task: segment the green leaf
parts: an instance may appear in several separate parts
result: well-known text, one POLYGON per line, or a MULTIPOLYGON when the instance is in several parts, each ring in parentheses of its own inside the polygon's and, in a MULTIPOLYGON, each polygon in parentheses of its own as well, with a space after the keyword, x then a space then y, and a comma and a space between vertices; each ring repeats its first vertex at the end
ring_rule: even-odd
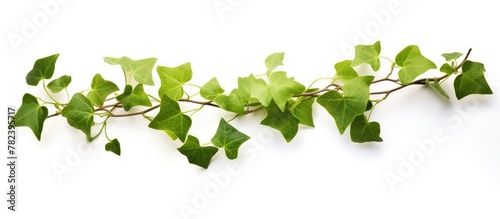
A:
POLYGON ((104 57, 104 61, 112 65, 119 65, 122 67, 126 74, 133 76, 136 81, 143 84, 148 85, 154 85, 152 77, 152 71, 157 60, 157 58, 149 58, 137 60, 133 60, 126 56, 124 56, 121 58, 104 57))
POLYGON ((315 97, 304 99, 303 100, 302 98, 298 104, 296 104, 296 101, 292 100, 289 102, 295 107, 291 107, 291 111, 294 116, 299 119, 300 123, 301 124, 306 125, 312 127, 314 127, 314 125, 312 113, 312 106, 315 101, 315 97))
POLYGON ((396 64, 401 67, 398 73, 400 80, 402 84, 408 84, 412 82, 415 78, 422 74, 431 69, 437 69, 436 65, 431 61, 422 55, 420 51, 418 46, 414 45, 410 45, 401 51, 396 57, 396 64))
POLYGON ((458 52, 454 52, 452 53, 443 53, 442 55, 446 60, 447 62, 458 59, 459 58, 464 54, 458 52))
POLYGON ((72 76, 64 75, 60 77, 56 79, 55 79, 48 84, 47 83, 47 88, 49 88, 50 89, 52 93, 57 93, 68 87, 68 86, 71 82, 72 78, 70 77, 72 76))
POLYGON ((380 41, 378 41, 372 45, 359 45, 355 46, 355 57, 351 64, 352 67, 354 67, 364 63, 369 64, 374 71, 378 71, 380 68, 380 62, 379 55, 381 51, 381 48, 380 41))
POLYGON ((217 147, 209 146, 204 147, 200 146, 199 140, 195 137, 190 135, 187 138, 186 142, 179 148, 177 150, 182 154, 188 158, 189 163, 194 164, 206 169, 209 165, 212 158, 217 152, 219 150, 217 147))
POLYGON ((178 102, 170 98, 168 95, 164 94, 161 99, 160 110, 154 119, 150 122, 149 127, 154 129, 166 131, 167 130, 173 132, 183 143, 185 140, 188 132, 190 128, 192 122, 190 117, 182 113, 179 106, 178 102))
POLYGON ((343 87, 344 96, 335 90, 330 91, 317 98, 317 102, 326 109, 333 118, 334 118, 340 134, 344 133, 347 127, 351 124, 355 117, 364 113, 367 107, 367 103, 369 100, 369 87, 374 78, 373 76, 360 76, 360 77, 347 81, 343 87))
POLYGON ((224 92, 217 79, 214 77, 205 84, 200 90, 200 95, 204 98, 212 101, 219 105, 223 109, 227 111, 234 112, 240 114, 244 114, 244 106, 245 104, 241 98, 238 90, 234 89, 229 96, 223 94, 224 92))
POLYGON ((426 81, 426 86, 430 86, 431 87, 435 90, 439 92, 440 94, 449 99, 449 97, 446 92, 441 86, 439 83, 440 82, 436 79, 432 81, 434 82, 430 83, 428 79, 426 81))
POLYGON ((26 79, 26 83, 29 85, 36 86, 41 80, 46 79, 50 79, 53 75, 55 69, 55 65, 59 54, 55 54, 50 56, 42 58, 37 60, 34 65, 32 70, 27 74, 26 79))
POLYGON ((352 61, 350 60, 344 60, 346 61, 342 61, 335 64, 334 68, 336 69, 336 73, 335 78, 337 78, 344 82, 345 82, 351 79, 355 78, 359 76, 357 72, 351 67, 352 63, 352 61))
POLYGON ((239 131, 228 123, 221 117, 218 128, 214 136, 211 140, 212 144, 220 148, 224 148, 226 155, 229 159, 236 159, 238 155, 238 151, 241 145, 249 139, 250 137, 243 133, 239 131))
POLYGON ((351 139, 354 142, 360 143, 371 142, 380 142, 384 140, 380 137, 380 126, 378 122, 368 122, 364 115, 358 115, 353 121, 351 125, 350 133, 351 139))
POLYGON ((295 81, 294 78, 288 78, 285 72, 279 71, 281 72, 275 72, 271 74, 269 78, 270 80, 269 86, 269 90, 273 99, 281 111, 284 111, 286 103, 295 95, 304 92, 306 88, 301 84, 295 81))
POLYGON ((40 140, 44 122, 48 115, 48 109, 44 106, 40 106, 36 97, 35 97, 30 94, 26 93, 22 99, 22 104, 15 116, 16 126, 26 126, 30 128, 33 132, 37 139, 40 140))
POLYGON ((220 85, 217 79, 217 78, 214 77, 202 86, 200 90, 200 95, 204 98, 211 101, 217 102, 217 100, 223 96, 223 94, 225 91, 220 85))
POLYGON ((265 61, 265 64, 268 69, 267 72, 268 77, 277 67, 282 66, 283 66, 284 54, 284 53, 280 52, 282 53, 274 53, 268 56, 265 61))
POLYGON ((450 75, 454 73, 454 71, 450 64, 446 63, 444 64, 440 67, 440 72, 447 73, 445 74, 450 75))
POLYGON ((290 142, 298 132, 299 119, 294 116, 286 106, 283 112, 273 100, 268 107, 265 108, 267 113, 266 119, 262 120, 260 124, 268 126, 280 131, 287 142, 290 142))
POLYGON ((73 127, 82 131, 86 135, 88 140, 91 141, 91 128, 94 124, 94 110, 91 101, 84 96, 84 95, 80 93, 74 94, 69 103, 65 106, 61 112, 61 115, 66 118, 68 123, 73 127))
POLYGON ((493 94, 493 93, 486 80, 484 76, 484 66, 482 63, 469 61, 465 61, 462 67, 463 73, 459 75, 455 78, 454 85, 456 95, 459 100, 471 94, 493 94))
POLYGON ((191 80, 192 76, 192 71, 190 63, 186 63, 181 65, 174 68, 161 66, 157 66, 157 71, 161 81, 161 86, 159 90, 159 96, 163 96, 164 93, 170 98, 176 101, 182 98, 184 94, 183 85, 187 82, 191 80))
POLYGON ((118 86, 112 82, 104 79, 103 78, 100 74, 96 74, 93 78, 92 82, 91 83, 91 90, 88 92, 87 97, 92 103, 98 106, 102 106, 106 98, 112 93, 119 90, 118 86))
POLYGON ((117 100, 120 101, 126 111, 129 111, 132 107, 137 106, 152 106, 151 102, 148 97, 144 90, 143 85, 144 84, 139 84, 132 90, 132 85, 126 85, 125 89, 123 94, 117 96, 117 100))
POLYGON ((121 155, 121 150, 119 141, 116 138, 112 140, 105 145, 105 149, 106 151, 110 151, 114 153, 119 156, 121 155))
POLYGON ((369 100, 367 103, 367 105, 365 111, 369 111, 373 108, 373 104, 372 101, 369 100))

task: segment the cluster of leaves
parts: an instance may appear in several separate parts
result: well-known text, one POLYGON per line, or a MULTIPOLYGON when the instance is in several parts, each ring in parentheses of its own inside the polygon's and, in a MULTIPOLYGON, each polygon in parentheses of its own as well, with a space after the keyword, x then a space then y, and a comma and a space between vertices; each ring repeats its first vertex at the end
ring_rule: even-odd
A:
POLYGON ((37 86, 41 83, 50 101, 28 93, 23 96, 21 106, 16 114, 17 126, 28 126, 40 141, 44 122, 48 118, 60 115, 66 118, 69 125, 83 132, 88 140, 92 141, 103 133, 109 141, 105 146, 105 150, 121 155, 120 141, 109 137, 106 131, 108 119, 112 117, 142 116, 150 121, 149 127, 166 133, 174 140, 179 140, 184 144, 177 149, 181 154, 185 155, 190 163, 206 168, 219 149, 223 148, 228 159, 237 159, 239 147, 250 138, 229 123, 235 118, 264 109, 267 115, 260 123, 278 130, 289 143, 296 135, 301 125, 314 127, 313 114, 313 104, 318 102, 333 118, 340 134, 344 133, 350 125, 350 137, 354 143, 381 142, 379 122, 369 120, 374 107, 394 92, 410 85, 425 85, 435 90, 446 98, 450 97, 440 85, 455 74, 454 86, 456 98, 461 99, 472 94, 493 94, 484 76, 484 67, 481 63, 468 60, 470 49, 462 62, 457 61, 463 54, 455 52, 442 54, 446 62, 438 69, 443 73, 439 77, 419 78, 424 73, 437 67, 433 62, 421 54, 419 47, 415 45, 408 46, 398 53, 394 60, 380 56, 381 50, 380 41, 370 45, 356 45, 354 59, 341 61, 333 65, 336 71, 333 77, 317 79, 307 88, 285 72, 277 69, 283 65, 284 53, 275 53, 264 59, 267 70, 265 74, 257 75, 252 74, 237 79, 237 87, 227 93, 214 77, 201 86, 191 85, 197 87, 198 92, 190 96, 184 89, 193 76, 190 62, 174 67, 157 66, 156 70, 161 81, 157 96, 145 93, 144 86, 153 86, 153 72, 157 59, 153 58, 134 60, 126 56, 119 58, 105 57, 104 61, 112 65, 120 66, 124 72, 125 84, 122 91, 114 82, 105 79, 99 74, 95 75, 90 84, 90 89, 73 94, 70 98, 67 88, 71 82, 71 76, 65 75, 45 83, 53 77, 58 54, 39 59, 35 63, 32 70, 26 76, 27 85, 37 86), (235 117, 229 120, 221 118, 218 128, 209 143, 201 144, 197 138, 189 133, 192 123, 191 116, 206 106, 215 107, 234 113, 235 117), (362 75, 358 74, 359 65, 368 65, 375 73, 381 69, 381 59, 386 59, 391 64, 389 73, 376 80, 375 75, 362 75), (383 82, 394 84, 394 88, 382 91, 371 91, 371 85, 383 82), (51 95, 65 90, 69 101, 63 104, 51 95), (178 102, 186 102, 198 105, 196 109, 182 110, 178 102), (320 80, 328 80, 328 85, 322 88, 313 86, 320 80), (92 133, 92 126, 101 126, 98 133, 92 133), (53 106, 54 112, 50 116, 47 106, 53 106), (134 108, 142 108, 142 111, 130 111, 134 108), (391 74, 397 69, 397 78, 391 74), (116 109, 121 109, 121 113, 117 113, 116 109), (157 112, 154 117, 149 114, 157 112))

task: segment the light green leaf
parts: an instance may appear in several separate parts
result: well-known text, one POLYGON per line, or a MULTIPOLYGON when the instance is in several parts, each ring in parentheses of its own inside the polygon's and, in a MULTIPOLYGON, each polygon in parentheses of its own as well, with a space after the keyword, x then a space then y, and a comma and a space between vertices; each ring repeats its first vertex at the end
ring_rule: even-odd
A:
POLYGON ((345 60, 335 64, 336 73, 335 78, 337 78, 341 80, 343 82, 345 82, 351 79, 355 78, 359 76, 357 72, 351 67, 352 63, 352 61, 350 60, 345 60))
POLYGON ((235 89, 231 92, 229 96, 223 94, 224 92, 217 79, 214 77, 203 86, 200 90, 200 95, 204 98, 212 101, 219 105, 219 107, 227 111, 234 112, 240 114, 244 114, 244 106, 245 104, 241 98, 237 89, 235 89))
POLYGON ((351 139, 352 141, 357 143, 374 142, 380 142, 384 140, 380 137, 380 126, 378 122, 368 122, 364 115, 358 115, 353 121, 351 125, 350 133, 351 139))
POLYGON ((433 80, 432 84, 427 78, 426 82, 426 86, 430 86, 431 87, 445 97, 449 99, 449 97, 446 92, 441 86, 439 83, 439 81, 437 79, 433 80))
POLYGON ((263 79, 257 79, 252 73, 250 76, 242 78, 238 78, 238 92, 240 98, 244 104, 251 104, 254 100, 253 98, 257 99, 263 106, 268 106, 272 99, 272 97, 267 84, 263 79))
POLYGON ((459 75, 455 78, 454 85, 456 95, 459 100, 471 94, 493 94, 493 93, 486 80, 484 76, 484 66, 482 63, 469 61, 465 61, 462 67, 463 73, 459 75))
POLYGON ((452 75, 450 74, 454 73, 454 71, 452 67, 451 68, 450 64, 447 63, 443 64, 440 68, 440 72, 446 73, 448 75, 452 75))
POLYGON ((458 59, 459 58, 464 54, 458 52, 454 52, 452 53, 443 53, 442 55, 446 60, 447 62, 458 59))
POLYGON ((126 85, 125 89, 123 94, 117 96, 117 100, 120 101, 126 111, 129 111, 132 107, 137 106, 152 106, 151 102, 149 98, 145 92, 143 86, 143 84, 139 84, 132 90, 132 85, 126 85))
POLYGON ((265 64, 268 69, 267 72, 268 77, 277 67, 282 66, 283 66, 284 54, 284 53, 280 52, 282 53, 274 53, 268 56, 265 61, 265 64))
POLYGON ((369 64, 374 71, 378 71, 380 68, 380 60, 379 55, 381 51, 381 48, 380 41, 378 41, 372 45, 359 45, 355 46, 355 57, 351 64, 352 67, 354 67, 364 63, 369 64))
POLYGON ((92 103, 98 106, 102 106, 104 102, 107 97, 108 96, 114 92, 119 90, 118 86, 112 82, 104 79, 103 78, 100 74, 96 74, 93 79, 91 83, 91 90, 88 92, 87 97, 92 103))
POLYGON ((68 86, 71 82, 72 78, 70 77, 72 76, 64 75, 60 77, 56 79, 55 79, 48 84, 47 83, 47 88, 49 88, 50 89, 52 93, 57 93, 68 87, 68 86))
POLYGON ((238 151, 241 145, 249 139, 250 137, 243 133, 239 131, 228 123, 221 117, 217 131, 214 136, 211 140, 212 144, 220 148, 224 148, 226 155, 229 159, 236 159, 238 155, 238 151))
POLYGON ((294 78, 288 78, 285 72, 279 71, 281 72, 275 72, 271 74, 269 78, 270 80, 269 86, 269 90, 273 99, 281 111, 284 111, 285 106, 288 101, 295 95, 304 92, 306 88, 301 84, 295 81, 294 78))
POLYGON ((22 99, 22 104, 15 116, 16 126, 26 126, 30 128, 38 140, 40 140, 44 122, 48 115, 48 109, 44 106, 40 106, 36 98, 30 94, 26 93, 22 99))
POLYGON ((68 123, 73 127, 82 131, 86 136, 89 141, 91 140, 91 128, 94 124, 94 110, 91 101, 84 96, 84 95, 80 93, 74 94, 69 103, 65 106, 61 112, 61 115, 66 118, 68 123))
POLYGON ((297 105, 295 100, 290 100, 290 105, 294 106, 294 107, 290 109, 292 113, 295 117, 299 119, 300 123, 301 124, 306 125, 312 127, 314 127, 313 117, 312 106, 315 101, 315 97, 311 97, 313 98, 301 99, 300 101, 297 105))
POLYGON ((209 165, 212 158, 217 152, 219 150, 217 147, 209 146, 204 147, 200 146, 199 140, 196 137, 189 135, 185 143, 179 148, 177 150, 182 154, 188 158, 189 163, 194 164, 206 169, 209 165))
POLYGON ((119 141, 116 138, 112 140, 105 145, 105 150, 108 151, 112 152, 119 156, 121 155, 121 150, 119 141))
POLYGON ((42 58, 37 60, 34 65, 32 70, 27 74, 26 79, 26 83, 29 85, 36 86, 41 80, 46 79, 50 79, 53 75, 55 69, 55 65, 59 54, 55 54, 50 56, 42 58))
POLYGON ((176 101, 182 98, 184 94, 183 86, 186 82, 190 81, 192 77, 192 72, 191 65, 188 61, 188 63, 183 64, 174 68, 161 66, 157 66, 157 71, 161 81, 161 86, 159 90, 159 96, 163 96, 164 93, 170 98, 176 101))
POLYGON ((164 94, 161 99, 160 110, 159 112, 149 125, 149 127, 154 129, 166 131, 167 130, 173 132, 183 143, 185 140, 188 132, 190 128, 192 122, 190 117, 182 113, 180 109, 179 105, 177 101, 171 99, 168 95, 164 94))
POLYGON ((217 100, 222 97, 225 91, 220 85, 217 79, 217 78, 214 77, 202 86, 200 90, 200 95, 204 98, 212 101, 217 102, 217 100))
POLYGON ((124 56, 121 58, 104 57, 104 61, 112 65, 119 65, 124 69, 125 73, 131 75, 139 83, 147 85, 154 85, 152 77, 152 71, 157 60, 157 58, 149 58, 137 60, 133 60, 126 56, 124 56))
POLYGON ((260 124, 268 126, 280 131, 287 142, 290 142, 298 132, 299 119, 294 116, 286 106, 283 112, 272 100, 268 107, 265 108, 267 113, 266 119, 262 120, 260 124))
POLYGON ((347 127, 351 124, 355 117, 364 113, 367 107, 367 103, 369 100, 369 87, 374 78, 373 76, 360 76, 360 77, 347 81, 343 87, 343 95, 335 90, 330 91, 318 97, 316 101, 328 111, 330 115, 334 118, 340 134, 344 133, 347 127))
POLYGON ((422 55, 418 46, 414 45, 410 45, 401 51, 396 57, 396 64, 401 67, 398 73, 400 80, 402 84, 408 84, 412 82, 415 78, 422 74, 431 69, 437 69, 436 65, 431 61, 422 55))

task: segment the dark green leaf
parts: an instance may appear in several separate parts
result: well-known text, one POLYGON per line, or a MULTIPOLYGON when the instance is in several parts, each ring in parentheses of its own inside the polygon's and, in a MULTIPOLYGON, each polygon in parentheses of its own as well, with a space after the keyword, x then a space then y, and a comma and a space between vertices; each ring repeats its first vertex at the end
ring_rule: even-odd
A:
POLYGON ((216 147, 210 146, 204 147, 200 146, 199 140, 195 137, 190 135, 187 138, 186 142, 180 148, 176 149, 182 154, 188 158, 189 163, 194 164, 206 169, 209 165, 212 158, 217 152, 219 149, 216 147))
POLYGON ((192 76, 192 71, 190 63, 186 63, 181 65, 174 68, 161 66, 157 66, 157 71, 161 81, 161 86, 159 90, 159 97, 163 96, 165 94, 172 99, 176 101, 182 98, 184 94, 183 85, 187 82, 191 80, 192 76))
POLYGON ((315 101, 314 97, 311 98, 303 99, 302 98, 298 104, 293 100, 290 101, 290 104, 294 106, 293 109, 291 106, 291 111, 295 117, 299 119, 300 123, 301 124, 309 126, 314 127, 314 125, 312 113, 312 106, 315 101))
POLYGON ((439 92, 440 94, 449 99, 449 97, 446 92, 441 86, 439 83, 439 81, 437 79, 433 80, 432 84, 427 78, 426 82, 426 86, 430 86, 431 87, 435 90, 439 92))
POLYGON ((33 69, 27 74, 26 79, 26 83, 29 85, 36 86, 41 80, 46 79, 50 79, 53 75, 55 69, 55 65, 59 54, 55 54, 50 56, 39 59, 35 62, 33 69))
POLYGON ((173 132, 183 143, 185 140, 188 132, 190 128, 192 122, 189 116, 183 114, 180 109, 179 105, 177 101, 171 99, 168 95, 164 94, 161 99, 160 111, 159 112, 149 125, 149 127, 154 129, 166 131, 167 130, 173 132))
POLYGON ((422 55, 418 46, 414 45, 410 45, 401 51, 396 57, 396 64, 401 67, 398 73, 400 80, 402 84, 408 84, 412 82, 415 78, 429 70, 437 68, 435 64, 431 61, 422 55))
POLYGON ((143 85, 144 84, 139 84, 132 90, 132 85, 127 85, 125 88, 124 93, 118 96, 117 100, 121 102, 125 110, 128 111, 133 107, 136 106, 152 106, 151 102, 148 97, 144 90, 143 85))
POLYGON ((353 120, 350 131, 351 140, 354 142, 360 143, 371 142, 380 142, 384 140, 380 137, 380 126, 378 122, 368 122, 365 117, 364 115, 359 115, 353 120))
POLYGON ((277 67, 282 66, 283 66, 284 54, 285 53, 275 53, 268 56, 265 61, 265 64, 268 69, 267 73, 268 77, 277 67))
POLYGON ((372 109, 373 108, 373 104, 372 101, 369 100, 367 103, 366 110, 364 111, 368 111, 372 109))
POLYGON ((217 131, 214 136, 211 140, 212 144, 220 148, 224 148, 226 155, 229 159, 233 159, 237 158, 239 149, 242 144, 247 141, 250 137, 243 133, 239 131, 228 123, 222 118, 221 119, 217 131))
POLYGON ((278 107, 273 100, 266 109, 267 115, 265 119, 261 121, 261 124, 271 127, 280 131, 287 142, 290 142, 298 132, 299 119, 294 116, 286 106, 283 112, 279 107, 278 107))
POLYGON ((104 57, 104 61, 110 64, 115 65, 119 65, 122 67, 126 74, 133 76, 136 81, 143 84, 148 85, 154 85, 152 77, 152 70, 158 58, 149 58, 137 60, 133 60, 126 56, 120 58, 104 57))
POLYGON ((486 80, 484 76, 484 66, 482 63, 469 61, 465 61, 462 67, 463 73, 457 76, 454 82, 455 94, 459 100, 471 94, 493 94, 493 93, 486 80))
POLYGON ((458 59, 459 58, 464 54, 458 52, 454 52, 452 53, 443 53, 442 55, 446 60, 447 62, 458 59))
POLYGON ((108 151, 110 151, 114 153, 119 156, 121 155, 121 150, 119 141, 116 138, 106 144, 105 146, 105 150, 108 151))
POLYGON ((64 108, 61 112, 61 115, 66 118, 68 123, 73 127, 82 131, 86 135, 88 140, 91 141, 91 128, 94 124, 94 110, 91 101, 84 96, 80 93, 75 93, 68 104, 64 108))
POLYGON ((59 78, 55 79, 48 84, 47 83, 47 88, 49 88, 53 93, 57 93, 64 89, 68 87, 68 86, 71 82, 71 76, 65 75, 64 75, 59 78))
POLYGON ((119 90, 118 86, 112 82, 104 79, 103 78, 100 74, 96 74, 93 79, 91 83, 91 90, 88 92, 87 97, 92 103, 98 106, 102 106, 104 102, 107 97, 108 96, 114 92, 119 90))
POLYGON ((294 78, 288 78, 285 72, 279 71, 281 72, 275 72, 271 74, 269 78, 270 80, 269 86, 269 90, 273 99, 281 111, 284 111, 285 106, 288 101, 295 95, 304 92, 306 88, 301 84, 295 81, 294 78))
POLYGON ((344 60, 346 61, 342 61, 335 64, 334 68, 336 69, 336 73, 335 78, 337 78, 344 82, 345 82, 351 79, 355 78, 359 76, 358 74, 351 65, 352 65, 352 61, 350 60, 344 60))
POLYGON ((40 140, 44 122, 48 115, 48 109, 44 106, 40 106, 36 98, 30 94, 26 93, 23 97, 21 106, 17 112, 15 117, 16 121, 16 126, 26 126, 30 128, 33 132, 37 139, 40 140))
POLYGON ((369 64, 374 71, 378 71, 380 68, 380 62, 379 55, 381 51, 381 48, 380 41, 377 41, 375 44, 371 45, 359 45, 355 46, 355 57, 351 64, 352 67, 354 67, 364 63, 369 64))

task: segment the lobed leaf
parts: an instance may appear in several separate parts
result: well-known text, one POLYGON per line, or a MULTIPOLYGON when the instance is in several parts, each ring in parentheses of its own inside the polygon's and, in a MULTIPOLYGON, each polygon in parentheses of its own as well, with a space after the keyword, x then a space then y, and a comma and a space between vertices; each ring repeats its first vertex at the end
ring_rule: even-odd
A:
POLYGON ((449 99, 449 97, 445 90, 442 88, 438 80, 437 79, 433 80, 432 84, 427 78, 426 82, 426 86, 430 86, 431 87, 445 97, 449 99))
POLYGON ((71 82, 72 78, 70 77, 72 76, 64 75, 60 77, 56 79, 55 79, 48 84, 47 83, 47 88, 49 88, 50 89, 52 93, 57 93, 68 87, 68 86, 71 82))
POLYGON ((268 69, 267 72, 268 77, 277 67, 282 66, 283 66, 284 54, 285 53, 282 52, 278 53, 274 53, 268 56, 265 60, 265 64, 268 69))
POLYGON ((401 83, 406 85, 410 83, 417 77, 422 74, 431 69, 435 69, 438 67, 434 63, 422 55, 418 46, 414 45, 410 45, 401 51, 396 57, 396 64, 401 67, 398 73, 401 83))
POLYGON ((442 56, 447 60, 445 61, 449 62, 453 60, 455 60, 461 57, 463 54, 458 52, 454 52, 452 53, 443 53, 442 56))
POLYGON ((493 94, 493 93, 486 80, 484 76, 484 66, 482 63, 469 61, 465 61, 462 67, 463 74, 458 75, 455 79, 454 84, 455 92, 456 96, 459 100, 469 95, 474 94, 493 94))
POLYGON ((295 107, 290 107, 291 109, 290 110, 295 117, 300 120, 300 124, 306 125, 312 127, 314 127, 313 117, 312 106, 315 101, 315 100, 314 96, 310 98, 300 99, 296 101, 292 100, 291 99, 289 104, 290 104, 295 107), (297 101, 299 101, 298 105, 297 101))
POLYGON ((189 62, 173 68, 170 67, 160 66, 157 67, 157 71, 161 81, 161 86, 159 90, 159 96, 167 95, 170 98, 176 101, 182 98, 184 94, 183 85, 192 79, 192 72, 191 65, 189 62))
POLYGON ((288 78, 285 72, 279 71, 281 72, 275 72, 271 74, 269 78, 270 82, 268 86, 271 95, 273 99, 281 111, 285 111, 285 106, 290 99, 295 95, 304 92, 306 88, 301 84, 295 81, 294 78, 288 78))
POLYGON ((143 86, 143 84, 139 84, 132 90, 132 85, 126 85, 125 89, 123 94, 119 95, 116 99, 121 102, 121 103, 126 111, 129 111, 132 107, 139 106, 152 106, 152 104, 148 96, 145 92, 143 86))
POLYGON ((112 82, 104 79, 100 74, 96 74, 93 79, 91 83, 91 90, 88 92, 87 97, 94 105, 101 106, 103 105, 107 97, 114 92, 119 90, 118 86, 112 82))
POLYGON ((121 155, 121 150, 119 141, 116 138, 108 142, 105 146, 105 150, 108 151, 112 152, 119 156, 121 155))
POLYGON ((42 139, 41 138, 41 134, 43 129, 44 122, 48 116, 48 109, 44 106, 40 106, 38 102, 37 98, 30 94, 26 93, 22 99, 22 104, 15 116, 16 126, 26 126, 30 128, 38 140, 42 139))
POLYGON ((268 107, 265 108, 267 115, 265 119, 261 121, 261 124, 271 127, 281 132, 286 141, 290 142, 298 132, 299 119, 293 115, 287 107, 282 111, 273 100, 268 107))
POLYGON ((380 60, 379 55, 381 51, 381 48, 380 41, 378 41, 372 45, 359 45, 355 46, 355 57, 351 64, 352 67, 354 67, 364 63, 369 64, 374 71, 378 71, 380 68, 380 60))
POLYGON ((345 60, 340 62, 339 62, 334 65, 336 72, 335 78, 337 78, 343 82, 345 82, 351 79, 353 79, 359 76, 358 74, 352 66, 352 61, 350 60, 345 60))
POLYGON ((184 115, 180 109, 178 102, 170 98, 168 95, 164 94, 161 99, 160 110, 153 120, 150 122, 149 127, 158 130, 169 131, 173 133, 183 142, 185 141, 188 132, 191 126, 192 122, 190 116, 184 115))
POLYGON ((104 61, 112 65, 120 65, 126 74, 130 75, 139 83, 147 85, 154 85, 152 77, 152 71, 157 60, 157 58, 149 58, 137 60, 134 60, 126 56, 124 56, 121 58, 104 57, 104 61))
POLYGON ((228 123, 221 117, 218 128, 214 136, 211 140, 212 144, 217 147, 224 148, 226 156, 230 159, 236 159, 238 155, 238 151, 241 145, 249 139, 250 137, 243 133, 239 131, 228 123))
POLYGON ((190 135, 187 138, 186 142, 179 148, 177 150, 182 154, 188 158, 189 163, 194 164, 206 169, 209 165, 212 158, 217 152, 219 149, 216 147, 210 146, 204 147, 200 146, 199 140, 195 137, 190 135))
POLYGON ((353 121, 351 125, 350 133, 351 139, 352 141, 357 143, 374 142, 380 142, 384 140, 380 137, 380 126, 378 122, 368 122, 364 115, 358 115, 353 121))
POLYGON ((90 100, 86 98, 83 94, 79 93, 75 93, 68 104, 64 108, 61 112, 61 115, 66 118, 68 123, 73 127, 82 131, 86 136, 89 141, 92 139, 91 134, 91 128, 94 124, 94 109, 92 104, 90 100))
POLYGON ((42 58, 37 60, 34 65, 32 70, 27 74, 26 79, 26 83, 29 85, 34 86, 38 85, 39 82, 44 79, 50 79, 53 75, 55 69, 55 65, 57 60, 59 56, 59 54, 55 54, 50 56, 42 58))

